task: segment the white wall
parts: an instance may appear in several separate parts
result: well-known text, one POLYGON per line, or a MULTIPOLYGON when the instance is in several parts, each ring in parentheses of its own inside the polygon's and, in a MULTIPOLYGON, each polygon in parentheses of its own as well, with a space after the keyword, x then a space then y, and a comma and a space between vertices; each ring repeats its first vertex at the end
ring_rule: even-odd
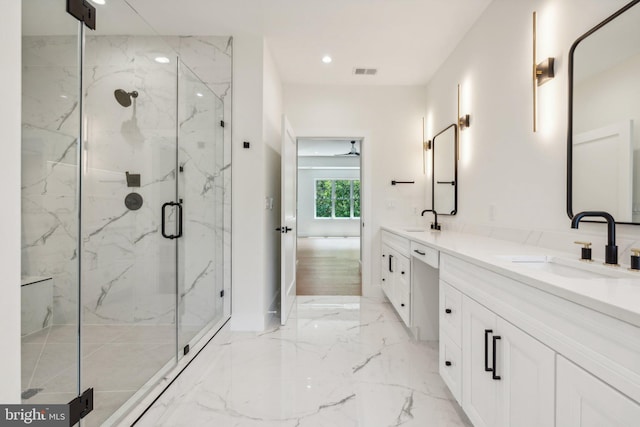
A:
POLYGON ((299 156, 298 161, 298 237, 356 237, 360 235, 360 219, 340 218, 335 219, 315 218, 315 181, 319 179, 360 179, 360 156, 340 156, 336 157, 320 156, 299 156), (344 169, 344 166, 357 168, 359 169, 344 169))
MULTIPOLYGON (((565 206, 567 83, 568 50, 575 39, 627 2, 622 0, 604 2, 597 0, 548 0, 532 1, 494 0, 429 83, 427 90, 427 115, 431 133, 456 118, 456 84, 462 84, 462 113, 471 114, 471 127, 461 133, 460 154, 458 216, 445 219, 450 222, 533 229, 568 230, 570 225, 565 206), (538 11, 538 54, 540 59, 550 56, 556 57, 556 78, 539 88, 539 129, 537 133, 532 132, 531 34, 533 9, 538 11)), ((618 227, 628 233, 638 233, 640 228, 618 227)), ((604 227, 596 225, 593 229, 604 232, 604 227)))
POLYGON ((267 44, 264 41, 263 46, 264 51, 263 96, 263 134, 265 149, 264 189, 265 197, 273 199, 273 208, 265 210, 264 246, 265 268, 265 282, 263 308, 266 323, 268 316, 268 311, 275 311, 279 303, 280 281, 280 258, 281 234, 274 230, 281 225, 281 166, 282 92, 282 85, 279 74, 267 44))
POLYGON ((234 41, 233 68, 233 142, 232 147, 233 163, 232 170, 233 182, 232 201, 233 205, 232 222, 232 314, 231 327, 235 330, 263 330, 269 318, 269 311, 273 310, 280 285, 280 234, 274 230, 280 223, 280 134, 282 110, 282 88, 278 72, 272 59, 268 47, 262 37, 246 36, 235 36, 234 41), (273 209, 266 209, 266 198, 273 198, 273 209), (251 142, 250 149, 243 149, 243 141, 251 142))
POLYGON ((20 389, 21 385, 20 370, 20 251, 21 241, 19 224, 21 215, 20 206, 20 174, 21 154, 20 150, 21 78, 21 2, 13 0, 0 0, 0 80, 0 91, 3 95, 3 101, 0 105, 0 127, 3 137, 2 155, 4 164, 1 170, 0 189, 4 203, 0 225, 2 240, 0 247, 0 258, 2 262, 2 271, 0 307, 0 339, 3 349, 0 355, 0 403, 20 403, 20 389))
POLYGON ((261 330, 264 324, 263 307, 264 271, 263 245, 255 243, 264 240, 265 216, 260 213, 264 210, 264 185, 258 182, 264 175, 265 146, 263 142, 263 38, 250 36, 234 36, 232 123, 232 272, 232 311, 231 328, 238 330, 261 330), (243 149, 243 141, 250 141, 251 149, 243 149))
POLYGON ((363 137, 361 148, 362 176, 362 213, 365 226, 363 230, 363 296, 381 296, 378 263, 370 262, 380 253, 379 242, 379 228, 381 224, 400 223, 417 223, 420 210, 425 208, 424 193, 424 177, 422 173, 421 122, 426 101, 423 86, 344 86, 284 85, 284 109, 298 137, 363 137), (417 184, 393 186, 389 183, 393 180, 415 180, 417 184))

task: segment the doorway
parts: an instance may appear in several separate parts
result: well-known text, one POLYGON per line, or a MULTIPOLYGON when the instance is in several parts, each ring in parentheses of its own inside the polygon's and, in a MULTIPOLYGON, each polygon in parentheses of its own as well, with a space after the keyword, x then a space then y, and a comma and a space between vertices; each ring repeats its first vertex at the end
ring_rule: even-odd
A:
POLYGON ((362 138, 298 138, 298 155, 297 262, 297 295, 362 295, 361 194, 361 160, 362 138))

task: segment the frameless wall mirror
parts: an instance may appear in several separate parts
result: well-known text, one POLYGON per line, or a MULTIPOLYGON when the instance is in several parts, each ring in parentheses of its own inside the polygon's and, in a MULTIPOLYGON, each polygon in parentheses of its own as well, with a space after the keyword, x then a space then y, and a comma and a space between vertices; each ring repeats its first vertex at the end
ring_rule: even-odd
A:
POLYGON ((451 124, 433 137, 431 146, 432 156, 433 175, 432 184, 432 205, 434 210, 440 215, 455 215, 457 212, 457 170, 458 148, 458 128, 456 124, 451 124))
POLYGON ((577 212, 588 210, 610 212, 618 223, 640 224, 640 133, 634 130, 640 120, 640 9, 640 0, 634 0, 576 40, 571 48, 569 58, 569 102, 567 160, 567 212, 570 218, 577 212))

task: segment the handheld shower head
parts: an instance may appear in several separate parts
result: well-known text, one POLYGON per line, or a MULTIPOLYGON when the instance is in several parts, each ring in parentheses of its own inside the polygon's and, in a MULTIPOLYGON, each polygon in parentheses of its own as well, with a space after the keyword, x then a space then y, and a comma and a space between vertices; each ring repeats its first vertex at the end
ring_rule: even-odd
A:
POLYGON ((138 91, 127 92, 122 89, 118 89, 114 91, 114 95, 117 101, 121 106, 126 107, 131 106, 132 102, 132 98, 138 98, 138 91))

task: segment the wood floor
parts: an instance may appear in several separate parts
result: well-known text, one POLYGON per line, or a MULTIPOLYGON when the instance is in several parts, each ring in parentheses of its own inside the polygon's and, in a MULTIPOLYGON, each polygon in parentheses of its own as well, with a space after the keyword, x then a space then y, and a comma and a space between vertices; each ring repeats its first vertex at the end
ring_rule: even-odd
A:
POLYGON ((361 276, 359 259, 360 255, 360 238, 298 238, 297 261, 297 295, 361 295, 361 276))

